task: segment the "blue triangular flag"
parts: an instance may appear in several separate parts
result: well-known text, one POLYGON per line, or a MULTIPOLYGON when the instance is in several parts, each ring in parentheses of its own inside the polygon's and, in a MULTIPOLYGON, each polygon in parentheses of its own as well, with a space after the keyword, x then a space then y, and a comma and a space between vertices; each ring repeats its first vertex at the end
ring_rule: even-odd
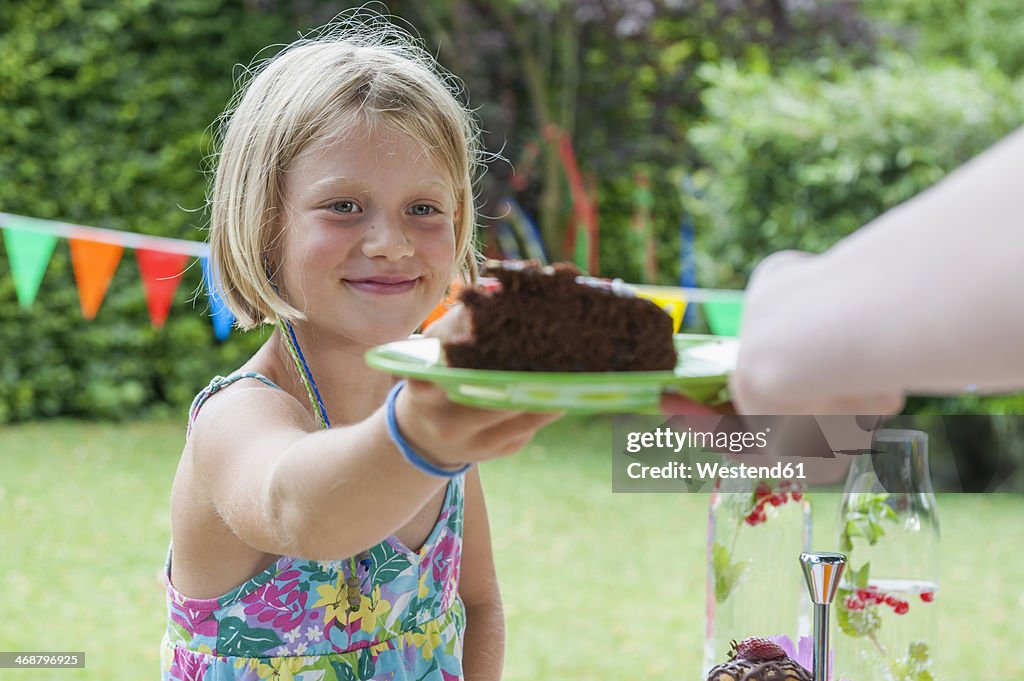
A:
POLYGON ((208 297, 215 337, 222 342, 228 338, 235 318, 223 301, 219 282, 215 281, 214 272, 208 256, 201 256, 200 259, 203 272, 203 278, 208 297))

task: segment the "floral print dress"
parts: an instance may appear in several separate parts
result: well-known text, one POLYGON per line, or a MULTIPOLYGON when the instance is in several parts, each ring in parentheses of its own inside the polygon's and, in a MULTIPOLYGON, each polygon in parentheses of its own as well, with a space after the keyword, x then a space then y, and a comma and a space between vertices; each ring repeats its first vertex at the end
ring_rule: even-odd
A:
MULTIPOLYGON (((165 578, 169 618, 161 649, 162 681, 278 680, 283 681, 450 681, 462 678, 462 645, 466 618, 458 590, 462 538, 464 475, 450 481, 437 523, 420 550, 411 551, 392 535, 369 550, 368 557, 355 565, 360 594, 358 610, 350 611, 348 590, 353 560, 317 561, 283 555, 262 572, 218 598, 196 600, 179 593, 170 582, 171 550, 166 561, 165 578)), ((239 378, 255 378, 273 386, 261 375, 243 374, 216 379, 194 401, 190 421, 208 396, 239 378)))

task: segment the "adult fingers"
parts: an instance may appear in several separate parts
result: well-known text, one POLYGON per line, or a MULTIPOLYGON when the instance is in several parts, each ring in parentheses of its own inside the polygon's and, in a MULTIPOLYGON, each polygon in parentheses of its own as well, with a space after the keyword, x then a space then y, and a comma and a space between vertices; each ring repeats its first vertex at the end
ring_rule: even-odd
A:
POLYGON ((866 396, 848 397, 836 399, 826 406, 830 410, 826 412, 808 412, 816 415, 823 414, 888 416, 901 412, 906 400, 901 393, 893 392, 866 396))
MULTIPOLYGON (((755 396, 734 395, 742 413, 747 414, 772 415, 800 415, 823 416, 832 415, 855 416, 859 415, 884 416, 900 413, 904 404, 904 396, 899 393, 886 393, 867 396, 822 396, 817 398, 789 400, 761 399, 755 396)), ((864 418, 865 429, 871 430, 874 423, 864 418)))
POLYGON ((796 250, 785 250, 776 252, 766 257, 757 265, 752 273, 748 283, 748 289, 753 289, 760 280, 783 273, 798 264, 814 257, 814 254, 796 250))

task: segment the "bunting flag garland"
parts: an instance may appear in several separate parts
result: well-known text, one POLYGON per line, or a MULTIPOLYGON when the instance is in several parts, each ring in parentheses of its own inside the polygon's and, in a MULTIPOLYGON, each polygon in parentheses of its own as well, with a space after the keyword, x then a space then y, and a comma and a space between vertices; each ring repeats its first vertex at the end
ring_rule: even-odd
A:
MULTIPOLYGON (((680 299, 683 309, 678 312, 683 315, 698 306, 702 309, 710 333, 720 336, 739 336, 744 305, 744 292, 736 290, 710 289, 691 287, 679 287, 641 284, 633 286, 638 292, 652 299, 663 297, 670 299, 680 299)), ((664 303, 658 302, 664 307, 669 308, 664 303)))
POLYGON ((743 301, 717 301, 704 303, 704 309, 709 328, 713 334, 724 336, 739 336, 743 309, 743 301))
POLYGON ((152 325, 159 329, 164 326, 175 293, 181 280, 188 256, 181 253, 173 253, 141 248, 136 250, 136 258, 142 279, 147 305, 152 325))
POLYGON ((49 234, 31 231, 35 219, 20 217, 13 220, 5 220, 4 242, 19 304, 24 308, 29 308, 34 301, 46 269, 57 241, 57 237, 49 234))
MULTIPOLYGON (((58 239, 69 239, 73 270, 83 316, 90 320, 96 316, 126 248, 134 248, 152 326, 159 329, 164 326, 174 297, 190 258, 199 259, 209 302, 209 312, 216 338, 223 341, 229 337, 235 318, 226 306, 210 260, 209 244, 78 225, 0 213, 0 227, 19 306, 27 309, 33 304, 58 239)), ((696 305, 702 305, 711 333, 718 335, 738 335, 743 308, 742 292, 699 288, 645 285, 637 287, 641 294, 654 300, 669 311, 677 328, 683 315, 696 305)), ((585 248, 581 255, 594 256, 591 229, 597 222, 579 224, 577 245, 585 248)), ((523 234, 537 238, 536 229, 524 212, 517 212, 514 219, 523 234)), ((500 224, 510 245, 516 243, 516 230, 509 224, 500 224)), ((573 217, 581 221, 586 211, 576 210, 573 217)))
MULTIPOLYGON (((33 303, 58 239, 63 238, 69 241, 73 271, 83 315, 86 319, 93 319, 100 308, 111 280, 121 260, 124 248, 135 249, 151 323, 156 328, 162 328, 189 258, 206 259, 209 253, 209 245, 202 242, 152 236, 123 231, 84 226, 16 215, 0 212, 0 226, 19 305, 27 310, 33 303)), ((204 279, 206 283, 215 335, 221 341, 228 337, 233 319, 207 272, 207 263, 203 260, 204 279)))
MULTIPOLYGON (((679 262, 680 276, 679 285, 684 288, 697 288, 695 242, 695 227, 688 214, 684 214, 680 229, 680 255, 679 262)), ((684 316, 684 323, 690 325, 694 323, 694 308, 688 307, 684 316)))
POLYGON ((208 297, 215 336, 220 340, 225 340, 229 335, 234 319, 233 315, 224 303, 220 290, 219 282, 216 278, 214 269, 208 256, 202 256, 200 260, 202 268, 204 284, 208 293, 208 297))
POLYGON ((666 287, 650 287, 642 286, 633 286, 637 296, 649 299, 655 303, 668 313, 673 321, 673 333, 679 333, 685 313, 689 306, 686 294, 677 289, 673 289, 666 287))
POLYGON ((85 319, 92 320, 96 315, 119 263, 123 252, 123 246, 119 245, 76 238, 70 238, 69 242, 74 276, 76 281, 82 313, 85 319))

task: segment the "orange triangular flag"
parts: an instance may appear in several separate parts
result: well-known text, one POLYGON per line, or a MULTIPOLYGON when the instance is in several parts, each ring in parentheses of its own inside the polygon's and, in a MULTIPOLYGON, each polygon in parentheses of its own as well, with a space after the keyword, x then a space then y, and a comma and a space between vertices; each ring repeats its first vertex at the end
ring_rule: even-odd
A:
POLYGON ((152 325, 156 328, 162 328, 166 320, 176 289, 181 281, 183 272, 188 256, 184 254, 144 249, 136 249, 136 255, 152 325))
POLYGON ((82 313, 85 318, 90 320, 94 318, 104 298, 106 291, 119 263, 123 250, 122 245, 71 238, 69 242, 75 279, 77 284, 82 313))

